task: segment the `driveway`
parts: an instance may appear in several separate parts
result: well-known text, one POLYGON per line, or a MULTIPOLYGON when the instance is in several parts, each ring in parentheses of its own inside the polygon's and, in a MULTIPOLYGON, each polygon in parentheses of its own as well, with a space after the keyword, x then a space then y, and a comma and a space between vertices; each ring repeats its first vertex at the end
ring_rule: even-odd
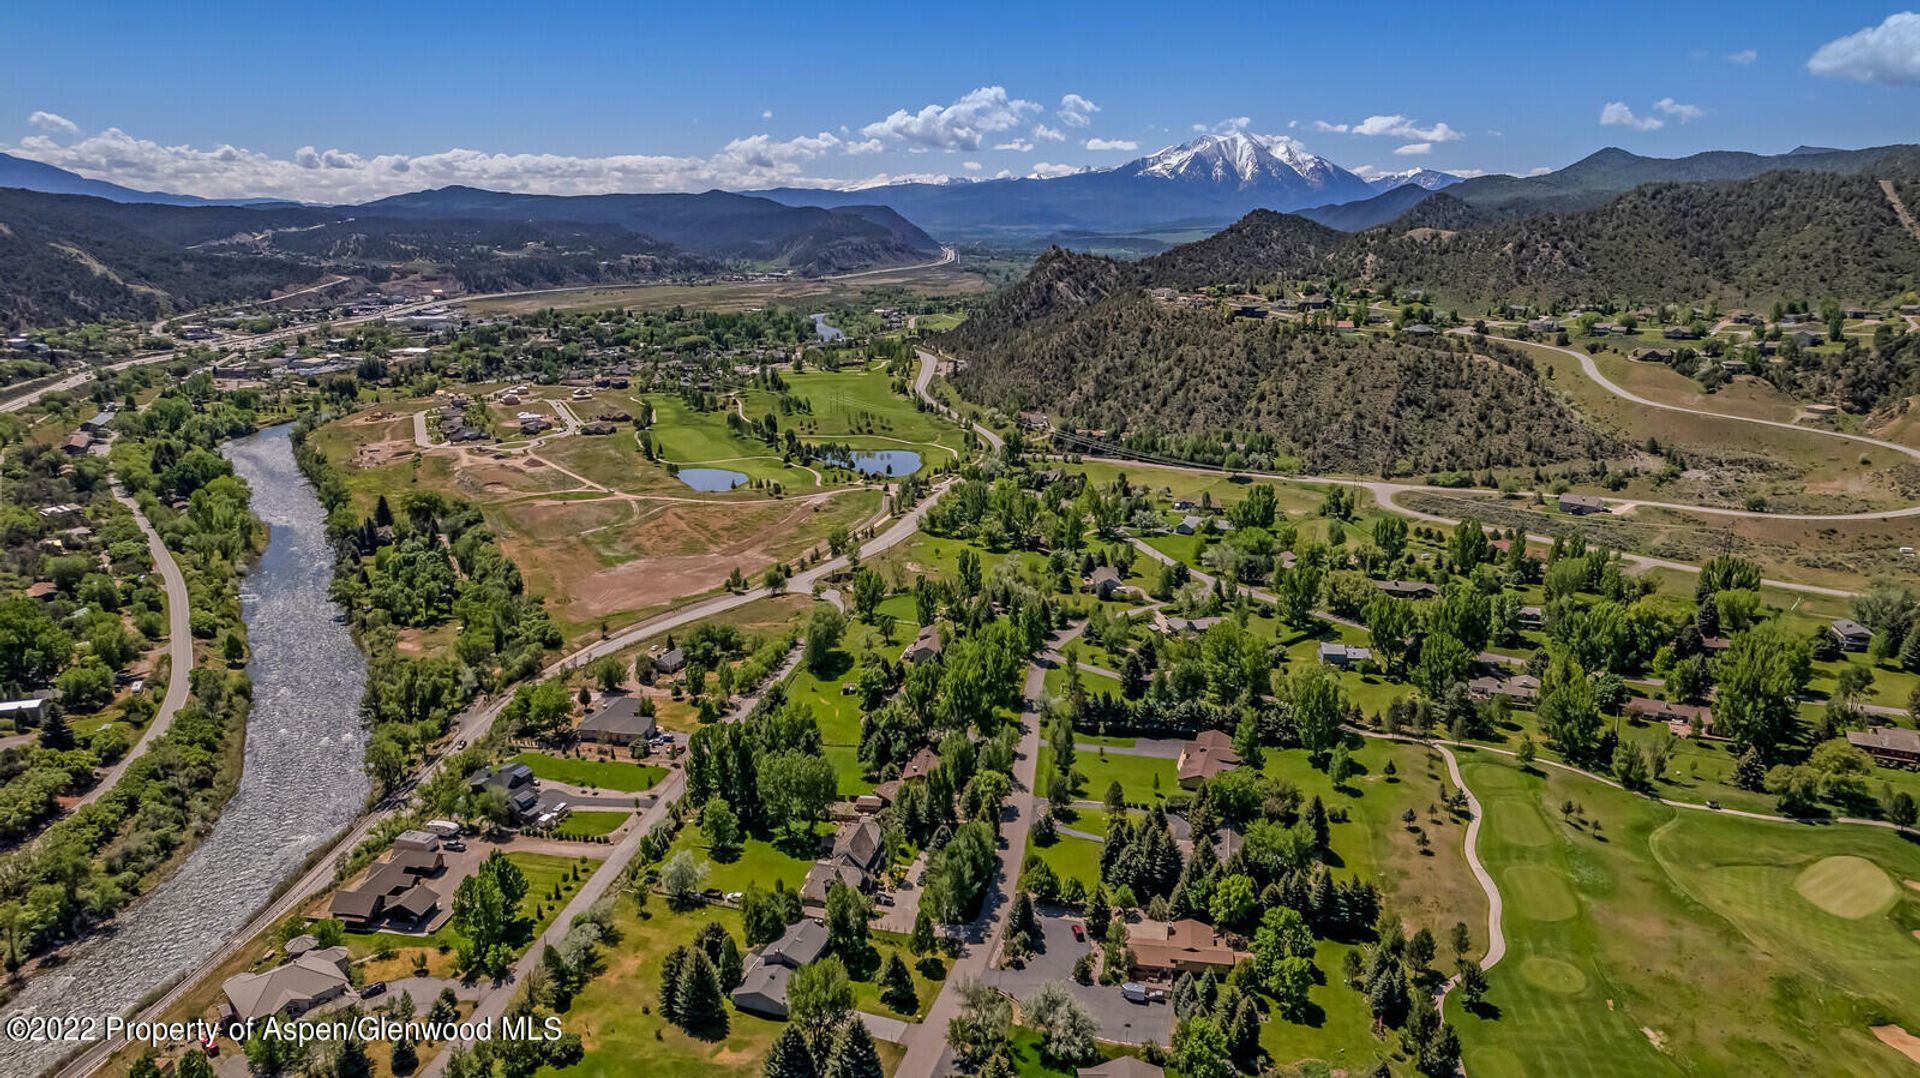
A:
POLYGON ((923 851, 908 868, 905 881, 901 886, 890 891, 891 905, 879 906, 879 915, 874 926, 881 930, 906 935, 911 934, 918 915, 923 891, 922 884, 927 865, 927 856, 923 851))
POLYGON ((1132 1004, 1123 998, 1117 986, 1081 985, 1072 979, 1073 967, 1080 955, 1091 952, 1092 943, 1076 941, 1071 931, 1076 919, 1053 913, 1042 913, 1039 919, 1046 947, 1026 960, 1023 969, 1002 968, 988 971, 982 979, 1024 1003, 1047 982, 1061 982, 1100 1027, 1100 1039, 1136 1044, 1151 1040, 1164 1046, 1171 1043, 1174 1023, 1172 1008, 1166 1003, 1132 1004))

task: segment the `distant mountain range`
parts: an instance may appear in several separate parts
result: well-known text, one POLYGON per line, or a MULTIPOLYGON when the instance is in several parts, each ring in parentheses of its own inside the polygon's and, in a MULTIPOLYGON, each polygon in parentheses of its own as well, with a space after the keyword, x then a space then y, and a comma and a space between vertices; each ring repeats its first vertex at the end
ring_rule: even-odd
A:
POLYGON ((1003 179, 939 184, 906 183, 848 191, 782 188, 759 193, 789 205, 836 207, 865 203, 891 207, 942 240, 1029 243, 1063 234, 1125 234, 1221 227, 1256 208, 1289 210, 1368 199, 1384 190, 1410 184, 1438 189, 1459 178, 1423 169, 1369 181, 1283 137, 1234 132, 1204 135, 1116 167, 1045 179, 1003 179))
POLYGON ((0 188, 16 188, 47 193, 93 196, 115 202, 183 206, 292 205, 282 200, 270 199, 217 200, 162 192, 141 191, 105 181, 89 179, 73 172, 26 158, 0 153, 0 188))
MULTIPOLYGON (((457 187, 414 193, 356 207, 154 202, 149 194, 108 185, 113 196, 0 188, 0 325, 5 329, 116 318, 147 320, 208 305, 258 299, 330 272, 377 282, 421 267, 477 293, 710 275, 732 266, 776 267, 817 275, 927 262, 939 256, 939 244, 891 209, 868 205, 831 209, 786 206, 763 198, 726 193, 563 197, 504 194, 457 187)), ((68 189, 95 183, 59 170, 15 169, 10 178, 68 189)))

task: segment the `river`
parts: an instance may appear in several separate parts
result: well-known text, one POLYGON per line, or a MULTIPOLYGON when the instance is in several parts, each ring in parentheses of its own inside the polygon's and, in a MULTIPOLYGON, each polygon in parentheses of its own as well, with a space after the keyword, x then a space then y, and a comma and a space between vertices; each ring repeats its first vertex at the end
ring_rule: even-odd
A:
MULTIPOLYGON (((362 767, 363 745, 357 706, 365 687, 365 661, 328 595, 332 558, 325 536, 323 508, 295 464, 286 425, 230 443, 224 453, 251 488, 253 512, 271 528, 268 550, 241 584, 252 655, 248 670, 253 687, 243 773, 236 791, 209 833, 173 875, 119 917, 109 930, 71 949, 65 963, 34 976, 1 1013, 94 1016, 127 1013, 154 990, 194 969, 235 936, 317 847, 356 818, 370 788, 362 767)), ((0 1074, 25 1075, 43 1071, 64 1054, 59 1044, 21 1044, 0 1038, 0 1074)))

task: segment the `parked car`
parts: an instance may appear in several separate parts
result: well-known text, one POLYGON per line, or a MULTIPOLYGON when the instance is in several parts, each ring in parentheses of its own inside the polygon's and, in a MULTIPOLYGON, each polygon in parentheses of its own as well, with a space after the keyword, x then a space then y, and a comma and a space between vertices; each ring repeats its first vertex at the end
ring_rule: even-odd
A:
POLYGON ((465 852, 467 847, 463 840, 455 839, 450 839, 442 842, 442 848, 447 851, 454 852, 465 852))
POLYGON ((1074 922, 1071 926, 1075 941, 1084 942, 1086 938, 1085 928, 1080 922, 1074 922))
POLYGON ((361 990, 360 994, 361 998, 369 998, 384 994, 387 988, 385 981, 376 981, 368 984, 361 990))

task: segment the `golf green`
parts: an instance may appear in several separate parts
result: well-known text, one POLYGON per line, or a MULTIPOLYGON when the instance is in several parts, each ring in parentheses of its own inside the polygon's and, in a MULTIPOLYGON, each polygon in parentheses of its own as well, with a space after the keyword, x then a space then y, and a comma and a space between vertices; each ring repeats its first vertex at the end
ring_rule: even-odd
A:
POLYGON ((1825 912, 1847 919, 1860 919, 1885 909, 1899 894, 1891 877, 1873 862, 1858 856, 1838 855, 1824 858, 1808 866, 1795 878, 1794 887, 1801 896, 1825 912))
POLYGON ((1588 982, 1585 974, 1572 964, 1557 959, 1541 956, 1530 956, 1521 963, 1521 975, 1531 984, 1544 990, 1562 995, 1575 995, 1582 991, 1588 982))

